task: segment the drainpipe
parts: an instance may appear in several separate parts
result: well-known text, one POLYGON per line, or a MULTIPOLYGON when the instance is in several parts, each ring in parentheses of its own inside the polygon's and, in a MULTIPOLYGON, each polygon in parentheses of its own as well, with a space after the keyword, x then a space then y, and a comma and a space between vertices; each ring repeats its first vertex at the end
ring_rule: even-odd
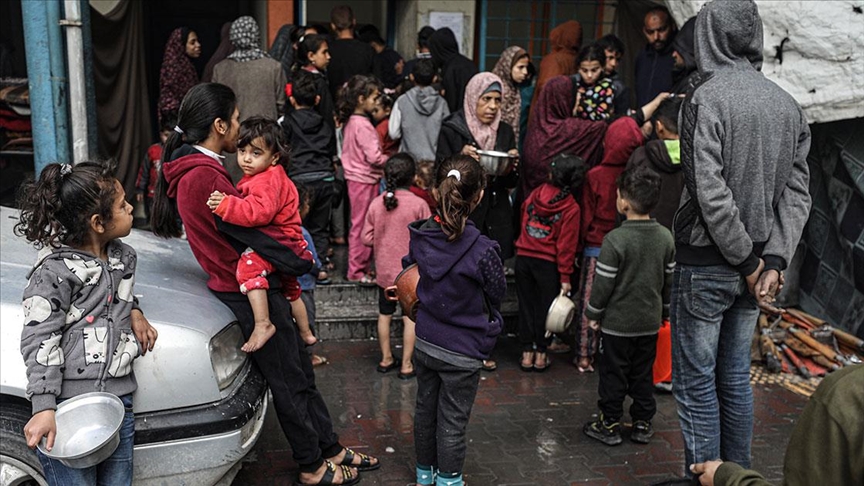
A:
POLYGON ((34 168, 37 176, 48 163, 70 161, 69 152, 65 69, 63 55, 63 44, 59 24, 60 5, 58 1, 21 1, 26 58, 31 108, 31 119, 34 142, 34 168))
POLYGON ((76 164, 89 159, 87 99, 86 79, 84 69, 81 5, 79 0, 64 0, 65 18, 58 23, 65 28, 69 77, 69 90, 73 160, 76 164))

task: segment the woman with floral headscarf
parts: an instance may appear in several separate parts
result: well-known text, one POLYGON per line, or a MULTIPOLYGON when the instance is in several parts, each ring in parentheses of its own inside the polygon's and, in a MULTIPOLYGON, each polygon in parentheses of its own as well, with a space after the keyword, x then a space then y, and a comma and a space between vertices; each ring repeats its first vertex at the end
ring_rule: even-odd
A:
POLYGON ((512 127, 517 140, 519 140, 519 130, 521 106, 520 86, 529 81, 529 74, 530 56, 524 49, 518 46, 509 46, 502 54, 492 72, 501 78, 504 90, 502 94, 501 109, 501 120, 512 127))
MULTIPOLYGON (((482 72, 472 77, 466 86, 462 108, 446 117, 440 129, 436 159, 438 164, 452 155, 461 153, 479 160, 478 150, 507 152, 514 156, 518 156, 513 128, 502 120, 501 105, 504 83, 500 77, 492 73, 482 72)), ((514 242, 513 211, 509 196, 510 189, 516 187, 519 178, 515 164, 508 174, 501 176, 488 175, 483 197, 469 217, 482 234, 496 241, 500 245, 502 261, 514 255, 514 242)), ((498 367, 493 360, 484 360, 483 370, 492 371, 498 367)))
POLYGON ((213 81, 229 86, 236 93, 241 121, 253 116, 262 116, 275 119, 281 114, 286 100, 285 90, 286 78, 280 62, 271 58, 260 46, 260 36, 258 24, 252 16, 244 16, 237 19, 232 23, 229 34, 231 42, 236 49, 214 68, 213 81))
POLYGON ((179 110, 180 104, 187 91, 199 82, 198 74, 190 59, 201 57, 201 46, 196 32, 186 27, 181 27, 173 30, 166 44, 160 74, 160 87, 157 111, 160 122, 168 114, 176 115, 179 110))

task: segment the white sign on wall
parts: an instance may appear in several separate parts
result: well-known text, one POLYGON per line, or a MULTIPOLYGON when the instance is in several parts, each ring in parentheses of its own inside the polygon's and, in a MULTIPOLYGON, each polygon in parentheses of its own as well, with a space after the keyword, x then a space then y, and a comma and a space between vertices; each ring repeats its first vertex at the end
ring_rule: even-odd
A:
POLYGON ((464 14, 461 12, 439 12, 433 11, 429 13, 429 25, 437 30, 446 27, 450 28, 453 32, 459 46, 459 52, 464 53, 462 47, 464 36, 464 14))

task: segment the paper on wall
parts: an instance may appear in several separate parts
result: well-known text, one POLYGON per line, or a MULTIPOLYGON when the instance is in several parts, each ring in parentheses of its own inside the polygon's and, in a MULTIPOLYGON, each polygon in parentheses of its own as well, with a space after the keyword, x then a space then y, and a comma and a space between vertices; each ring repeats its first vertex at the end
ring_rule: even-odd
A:
POLYGON ((460 53, 465 54, 462 48, 464 36, 464 14, 461 12, 439 12, 433 11, 429 13, 429 25, 437 30, 446 27, 450 28, 453 32, 457 41, 460 53))

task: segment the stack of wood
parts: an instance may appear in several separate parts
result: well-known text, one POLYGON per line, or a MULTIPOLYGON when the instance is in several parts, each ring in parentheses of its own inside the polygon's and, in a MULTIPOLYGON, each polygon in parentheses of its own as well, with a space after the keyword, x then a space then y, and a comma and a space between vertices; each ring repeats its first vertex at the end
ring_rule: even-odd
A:
POLYGON ((780 314, 773 314, 762 313, 759 318, 759 324, 756 331, 757 335, 759 354, 769 371, 776 373, 783 372, 799 374, 805 378, 820 376, 848 365, 860 363, 864 360, 864 340, 832 326, 824 320, 795 309, 788 309, 780 314))

